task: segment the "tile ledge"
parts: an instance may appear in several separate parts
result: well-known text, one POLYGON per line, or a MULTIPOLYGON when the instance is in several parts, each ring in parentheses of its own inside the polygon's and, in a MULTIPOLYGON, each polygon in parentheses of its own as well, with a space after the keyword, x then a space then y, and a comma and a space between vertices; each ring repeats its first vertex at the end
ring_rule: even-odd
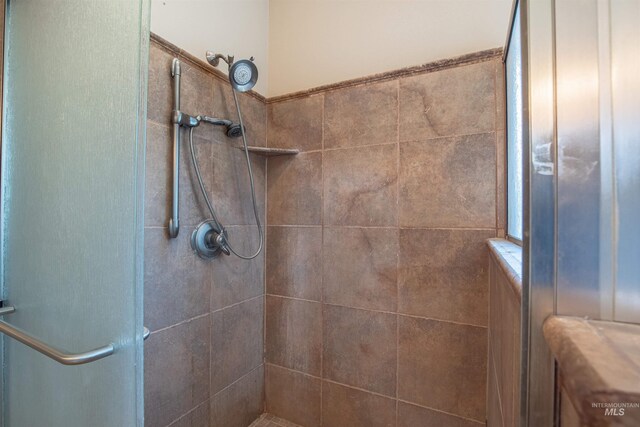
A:
POLYGON ((487 243, 490 253, 499 265, 507 277, 510 284, 515 292, 518 299, 522 300, 522 247, 508 240, 500 238, 487 239, 487 243))
MULTIPOLYGON (((253 146, 248 146, 248 151, 253 153, 267 157, 279 156, 290 155, 295 155, 301 152, 297 149, 292 149, 276 148, 253 146)), ((244 150, 244 147, 240 146, 235 147, 241 150, 244 150)))
MULTIPOLYGON (((593 407, 591 403, 612 404, 632 403, 640 406, 640 337, 640 325, 606 321, 590 320, 583 318, 564 316, 551 316, 545 322, 543 328, 545 338, 553 355, 558 363, 562 385, 585 425, 610 425, 611 416, 605 415, 605 407, 593 407)), ((640 421, 640 407, 626 407, 623 419, 623 425, 639 425, 640 421)))

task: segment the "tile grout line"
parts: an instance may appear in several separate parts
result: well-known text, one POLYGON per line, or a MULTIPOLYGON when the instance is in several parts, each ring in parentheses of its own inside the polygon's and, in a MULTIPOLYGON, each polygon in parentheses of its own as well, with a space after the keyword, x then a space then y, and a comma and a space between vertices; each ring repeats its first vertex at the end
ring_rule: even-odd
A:
POLYGON ((330 379, 326 379, 294 369, 271 363, 267 363, 267 364, 283 370, 310 378, 333 384, 375 396, 390 400, 396 400, 401 403, 404 403, 437 412, 478 423, 482 423, 480 421, 460 415, 430 407, 425 405, 400 398, 396 399, 392 396, 368 390, 363 388, 340 382, 330 379))
POLYGON ((397 148, 396 175, 396 233, 398 245, 396 248, 396 302, 395 306, 396 316, 396 362, 395 413, 395 423, 397 427, 399 420, 399 376, 400 354, 400 328, 399 303, 399 287, 400 245, 400 168, 400 110, 401 106, 400 87, 400 79, 397 79, 397 102, 396 125, 397 148))
POLYGON ((245 303, 247 303, 262 297, 264 295, 260 294, 262 295, 257 295, 238 302, 229 305, 224 307, 213 310, 211 310, 210 314, 218 313, 227 309, 233 308, 245 303))
POLYGON ((220 395, 225 392, 233 386, 247 377, 253 373, 257 370, 262 366, 264 366, 264 364, 260 364, 244 374, 223 388, 217 392, 212 396, 210 396, 210 400, 220 395))
POLYGON ((322 151, 321 158, 321 194, 320 207, 321 213, 320 217, 321 227, 320 256, 320 266, 321 270, 320 279, 320 303, 321 325, 320 362, 320 421, 320 427, 323 427, 324 382, 323 384, 324 372, 324 243, 325 213, 324 204, 325 198, 324 167, 325 145, 325 119, 326 97, 324 93, 322 95, 322 111, 321 124, 322 128, 321 137, 321 147, 322 151))
POLYGON ((153 329, 150 333, 151 335, 166 331, 175 327, 181 326, 188 323, 198 320, 206 316, 210 316, 210 312, 206 312, 187 319, 185 319, 177 323, 161 328, 154 330, 153 329))
POLYGON ((333 303, 316 301, 287 296, 284 295, 268 294, 269 297, 313 303, 327 306, 344 308, 375 313, 391 315, 396 315, 400 317, 404 317, 422 320, 434 321, 457 325, 487 329, 488 325, 480 325, 450 320, 424 316, 406 313, 366 308, 349 306, 333 303))
POLYGON ((498 192, 498 173, 499 175, 498 166, 498 120, 497 107, 498 103, 497 88, 498 80, 497 76, 498 72, 497 66, 495 66, 494 71, 494 118, 495 140, 495 147, 494 151, 495 159, 495 220, 496 231, 499 227, 499 219, 498 192))
POLYGON ((207 397, 206 399, 201 402, 197 404, 192 408, 175 419, 168 424, 167 423, 167 427, 170 427, 194 412, 199 408, 205 404, 209 404, 210 397, 207 397))
POLYGON ((463 138, 468 137, 472 137, 490 134, 495 132, 495 123, 490 129, 486 130, 467 133, 457 134, 441 135, 430 137, 415 139, 400 140, 399 142, 400 144, 423 143, 428 143, 431 141, 435 141, 445 139, 463 138))
MULTIPOLYGON (((268 184, 269 158, 265 157, 264 200, 264 240, 263 275, 263 293, 262 297, 263 301, 263 332, 262 359, 264 367, 263 376, 262 410, 266 413, 267 409, 267 368, 266 370, 267 341, 267 262, 269 254, 268 245, 268 206, 268 184)), ((269 108, 264 101, 265 111, 264 117, 265 129, 265 135, 264 146, 269 147, 269 119, 268 121, 269 108)))
MULTIPOLYGON (((454 231, 493 231, 497 228, 493 226, 485 227, 444 227, 422 226, 371 226, 349 225, 334 225, 330 224, 324 225, 305 225, 275 224, 268 227, 293 228, 327 228, 364 229, 370 229, 393 230, 399 229, 404 230, 431 230, 454 231)), ((247 227, 245 226, 240 225, 236 226, 229 226, 226 228, 233 227, 247 227)), ((167 228, 165 227, 144 227, 147 228, 167 228)))

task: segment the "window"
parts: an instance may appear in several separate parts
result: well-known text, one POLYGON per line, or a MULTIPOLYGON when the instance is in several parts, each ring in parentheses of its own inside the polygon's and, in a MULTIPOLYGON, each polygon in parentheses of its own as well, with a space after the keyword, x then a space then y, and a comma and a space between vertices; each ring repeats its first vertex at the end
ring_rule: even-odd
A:
POLYGON ((506 104, 507 118, 506 123, 507 157, 507 232, 509 237, 521 241, 523 233, 523 116, 522 67, 522 46, 520 30, 520 7, 518 3, 514 11, 512 25, 507 47, 505 61, 506 91, 506 104))

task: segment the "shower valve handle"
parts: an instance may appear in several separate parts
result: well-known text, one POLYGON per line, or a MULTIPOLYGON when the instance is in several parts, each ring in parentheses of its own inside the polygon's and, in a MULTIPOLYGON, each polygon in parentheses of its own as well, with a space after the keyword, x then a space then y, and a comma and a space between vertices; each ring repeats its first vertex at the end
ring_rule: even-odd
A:
POLYGON ((208 247, 213 250, 217 249, 221 250, 224 254, 229 255, 231 254, 230 250, 223 231, 219 233, 215 230, 211 229, 213 230, 208 231, 205 237, 205 241, 208 247))

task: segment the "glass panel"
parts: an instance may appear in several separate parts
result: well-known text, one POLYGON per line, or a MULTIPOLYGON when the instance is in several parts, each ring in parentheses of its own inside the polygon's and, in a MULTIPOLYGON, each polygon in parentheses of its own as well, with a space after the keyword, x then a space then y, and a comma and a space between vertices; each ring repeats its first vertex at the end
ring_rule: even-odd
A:
POLYGON ((637 257, 640 252, 640 222, 637 217, 640 210, 640 145, 638 139, 640 132, 640 61, 639 51, 640 41, 640 1, 619 1, 610 1, 611 21, 611 38, 613 131, 615 152, 614 156, 615 206, 613 210, 618 215, 614 230, 616 263, 615 304, 615 320, 627 322, 640 323, 640 264, 637 257))
POLYGON ((51 345, 72 352, 86 351, 113 342, 117 350, 112 356, 83 366, 63 366, 10 338, 4 337, 4 422, 6 427, 133 426, 142 424, 142 209, 144 128, 148 31, 148 5, 146 0, 33 0, 9 2, 7 14, 2 172, 2 277, 4 297, 18 310, 3 319, 51 345))
POLYGON ((522 70, 520 24, 519 20, 520 12, 518 5, 514 15, 514 21, 511 33, 508 53, 506 59, 506 73, 507 119, 508 181, 507 188, 508 210, 508 234, 512 237, 522 240, 523 221, 523 180, 522 149, 523 145, 522 124, 522 70))

